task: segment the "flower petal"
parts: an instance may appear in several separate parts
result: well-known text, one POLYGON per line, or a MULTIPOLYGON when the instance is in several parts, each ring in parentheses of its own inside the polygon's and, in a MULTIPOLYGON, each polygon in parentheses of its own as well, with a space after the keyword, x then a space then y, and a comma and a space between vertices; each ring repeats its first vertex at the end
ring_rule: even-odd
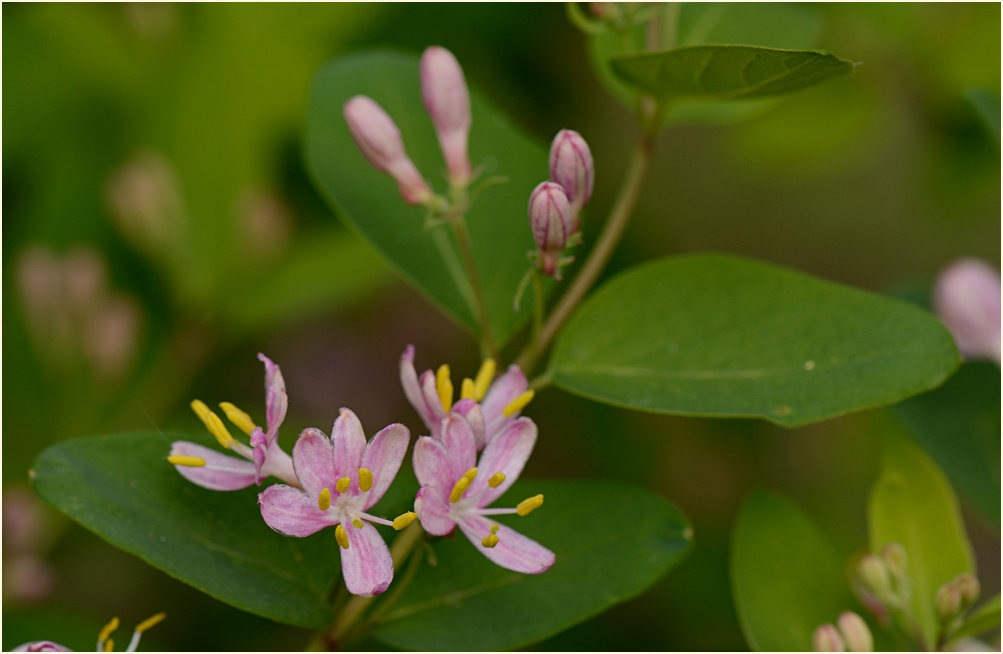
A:
POLYGON ((206 467, 175 466, 179 473, 188 480, 200 486, 214 490, 230 491, 245 488, 255 483, 255 464, 249 461, 229 456, 204 446, 185 441, 174 441, 169 455, 200 457, 206 461, 206 467))
POLYGON ((442 443, 445 448, 450 461, 450 467, 453 483, 468 470, 476 465, 476 449, 473 431, 465 418, 457 414, 451 414, 443 420, 442 437, 442 443))
POLYGON ((361 467, 369 469, 373 476, 373 486, 370 490, 363 506, 363 510, 370 508, 380 500, 393 481, 399 469, 408 448, 410 438, 410 434, 407 428, 400 424, 392 424, 377 433, 366 446, 362 459, 361 467))
POLYGON ((262 469, 266 460, 268 447, 267 438, 260 427, 255 427, 250 436, 250 444, 253 449, 252 454, 256 469, 256 476, 255 483, 260 486, 262 477, 262 469))
POLYGON ((350 593, 366 597, 382 593, 387 589, 393 578, 393 563, 388 547, 376 529, 369 523, 363 521, 363 528, 358 528, 350 524, 345 527, 349 542, 349 549, 340 549, 343 578, 350 593))
POLYGON ((441 422, 446 417, 446 413, 443 407, 436 388, 436 376, 434 372, 430 370, 426 370, 419 379, 425 412, 428 418, 423 418, 433 437, 440 437, 441 422))
POLYGON ((507 372, 496 380, 489 389, 482 403, 482 409, 486 423, 489 441, 503 423, 513 416, 507 417, 503 415, 504 408, 516 398, 527 390, 528 384, 525 376, 518 366, 513 364, 509 367, 507 372))
POLYGON ((323 488, 329 488, 332 493, 337 479, 334 466, 334 452, 330 439, 320 430, 313 428, 305 428, 293 448, 292 459, 296 476, 303 488, 309 495, 316 497, 323 488))
POLYGON ((278 429, 286 415, 288 403, 287 394, 284 379, 278 366, 264 354, 259 353, 257 358, 264 363, 266 370, 265 384, 266 394, 266 407, 267 437, 269 443, 273 441, 277 435, 278 429))
POLYGON ((452 412, 464 416, 470 425, 474 437, 476 450, 480 451, 486 443, 486 423, 479 403, 472 399, 462 399, 453 406, 452 412))
POLYGON ((320 510, 315 496, 295 488, 281 484, 275 484, 265 489, 258 497, 261 514, 266 524, 274 530, 288 536, 303 537, 311 535, 324 528, 337 523, 330 513, 320 510))
POLYGON ((349 492, 354 495, 358 493, 358 472, 367 443, 365 434, 360 421, 354 412, 347 408, 341 408, 333 427, 331 439, 334 445, 334 469, 338 478, 349 477, 352 481, 349 492))
POLYGON ((414 354, 414 346, 409 344, 401 357, 399 366, 400 380, 406 397, 408 401, 418 413, 425 425, 432 431, 441 418, 437 419, 426 403, 413 362, 414 354))
POLYGON ((506 526, 478 515, 467 515, 458 523, 462 532, 488 559, 500 566, 520 573, 537 574, 544 572, 555 563, 555 554, 535 541, 506 526), (493 548, 487 548, 482 545, 482 539, 491 533, 491 526, 497 523, 500 529, 496 532, 499 540, 493 548))
POLYGON ((512 422, 488 443, 482 454, 478 465, 479 473, 472 484, 467 496, 475 499, 477 506, 484 507, 492 503, 506 491, 519 476, 533 449, 537 436, 537 427, 531 419, 524 417, 512 422), (505 479, 497 488, 491 488, 487 483, 491 476, 499 472, 504 473, 505 479))
POLYGON ((430 485, 439 487, 449 491, 456 480, 452 473, 452 467, 449 460, 449 456, 445 448, 440 442, 429 436, 422 436, 417 440, 413 454, 413 466, 417 479, 422 486, 430 485))
POLYGON ((52 641, 36 641, 23 644, 10 651, 16 652, 71 652, 72 650, 52 641))
POLYGON ((455 527, 455 523, 449 516, 449 503, 442 490, 433 486, 422 486, 416 495, 414 508, 424 530, 430 534, 440 536, 449 534, 455 527))

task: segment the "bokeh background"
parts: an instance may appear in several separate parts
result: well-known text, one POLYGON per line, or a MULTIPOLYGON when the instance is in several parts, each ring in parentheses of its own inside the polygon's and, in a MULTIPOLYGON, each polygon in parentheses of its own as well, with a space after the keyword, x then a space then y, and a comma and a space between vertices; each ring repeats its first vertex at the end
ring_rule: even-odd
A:
MULTIPOLYGON (((369 427, 402 420, 417 432, 420 424, 398 387, 396 363, 406 343, 416 343, 420 368, 449 360, 455 372, 476 370, 474 341, 398 278, 361 239, 343 227, 313 189, 303 162, 304 117, 311 76, 326 60, 373 45, 418 52, 431 43, 451 48, 463 65, 469 82, 543 144, 565 126, 587 137, 597 162, 596 190, 587 212, 586 243, 613 199, 634 133, 631 114, 607 94, 590 71, 584 36, 571 25, 561 4, 280 5, 198 4, 3 4, 3 649, 41 637, 86 650, 112 614, 127 628, 159 610, 169 615, 144 641, 143 649, 284 650, 305 646, 311 634, 239 612, 116 550, 32 496, 28 483, 31 462, 45 447, 63 439, 121 430, 200 430, 188 400, 232 401, 255 412, 262 402, 261 350, 282 366, 291 399, 285 444, 304 426, 329 426, 339 406, 351 406, 369 427)), ((792 38, 862 63, 852 75, 794 95, 761 115, 726 125, 678 125, 664 133, 639 211, 606 274, 663 254, 716 249, 761 258, 846 284, 922 300, 936 272, 959 255, 1000 263, 1000 8, 998 4, 785 4, 792 38)), ((791 431, 759 421, 701 420, 640 414, 593 404, 552 389, 540 394, 529 410, 543 434, 526 476, 623 479, 647 486, 679 506, 693 522, 696 546, 686 560, 646 593, 534 648, 602 650, 744 649, 731 598, 728 573, 728 533, 743 495, 757 485, 785 492, 808 510, 848 556, 866 546, 866 495, 877 474, 880 435, 904 426, 892 410, 869 411, 791 431)), ((1000 518, 961 499, 986 595, 1000 590, 1000 518)), ((773 21, 766 6, 742 5, 747 25, 773 21)))

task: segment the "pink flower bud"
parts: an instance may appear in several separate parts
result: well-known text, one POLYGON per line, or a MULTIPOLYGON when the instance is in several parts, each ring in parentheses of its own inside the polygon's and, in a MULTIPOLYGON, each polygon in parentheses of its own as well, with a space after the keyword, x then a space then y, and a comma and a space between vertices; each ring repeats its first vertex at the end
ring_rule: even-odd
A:
POLYGON ((843 652, 845 649, 841 636, 835 626, 829 623, 820 626, 814 631, 812 640, 813 650, 816 652, 843 652))
POLYGON ((973 605, 978 598, 980 593, 980 585, 977 579, 969 573, 962 573, 955 578, 953 582, 958 589, 961 597, 961 606, 962 610, 966 610, 973 605))
POLYGON ((874 644, 873 637, 865 621, 856 613, 847 611, 840 615, 837 622, 839 630, 842 636, 848 651, 853 652, 870 652, 874 651, 874 644))
POLYGON ((452 53, 440 46, 431 46, 424 51, 420 65, 421 82, 424 104, 434 124, 453 185, 463 185, 470 179, 471 167, 467 152, 471 118, 469 94, 462 70, 452 53))
POLYGON ((949 582, 942 585, 938 590, 935 597, 934 608, 941 623, 946 624, 955 618, 962 609, 962 599, 960 590, 955 582, 949 582))
POLYGON ((961 353, 970 359, 989 358, 999 364, 1001 355, 1001 305, 1000 301, 1001 285, 999 273, 984 262, 976 259, 968 258, 956 261, 941 273, 934 288, 933 301, 935 312, 952 334, 961 353))
POLYGON ((551 182, 542 182, 531 193, 528 210, 531 228, 541 259, 544 274, 551 276, 556 274, 559 257, 566 246, 570 228, 570 210, 568 200, 563 188, 558 184, 551 182))
POLYGON ((361 151, 375 168, 390 175, 396 180, 401 194, 406 202, 413 205, 426 201, 432 196, 431 190, 406 154, 399 130, 393 121, 379 105, 368 96, 353 96, 343 106, 343 113, 353 138, 361 151))
POLYGON ((575 131, 564 129, 557 134, 552 143, 549 160, 551 181, 558 183, 563 187, 569 200, 573 219, 571 232, 577 232, 579 225, 578 214, 589 199, 593 190, 594 174, 594 163, 589 147, 585 140, 575 131))

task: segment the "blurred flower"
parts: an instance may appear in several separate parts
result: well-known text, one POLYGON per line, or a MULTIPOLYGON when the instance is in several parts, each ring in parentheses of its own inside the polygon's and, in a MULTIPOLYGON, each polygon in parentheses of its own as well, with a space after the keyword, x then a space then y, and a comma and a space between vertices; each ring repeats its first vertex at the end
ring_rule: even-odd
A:
POLYGON ((1001 358, 1001 285, 999 273, 983 261, 971 258, 964 258, 956 261, 941 272, 933 291, 934 310, 952 334, 961 353, 968 359, 991 359, 999 365, 1001 358))
POLYGON ((185 213, 178 179, 175 170, 166 157, 156 151, 144 151, 136 154, 112 175, 106 186, 106 202, 118 228, 125 238, 141 251, 155 259, 161 259, 171 250, 185 222, 185 213))
MULTIPOLYGON (((166 617, 166 613, 159 613, 145 620, 136 626, 132 637, 125 651, 132 652, 136 650, 142 634, 160 622, 166 617)), ((107 652, 114 651, 114 641, 109 637, 119 627, 119 620, 116 616, 99 633, 96 652, 107 652)), ((61 652, 74 651, 59 644, 49 641, 34 641, 17 647, 12 651, 41 652, 61 652)))
POLYGON ((469 92, 460 65, 450 51, 437 45, 426 48, 421 58, 420 69, 422 92, 425 108, 432 119, 449 172, 451 187, 463 187, 471 178, 471 167, 467 151, 471 119, 469 92))
POLYGON ((48 596, 54 587, 56 578, 55 569, 42 557, 50 544, 51 533, 44 514, 44 505, 31 491, 19 487, 8 487, 3 490, 2 508, 3 560, 3 593, 5 600, 24 601, 38 601, 48 596))
POLYGON ((407 514, 392 522, 365 512, 380 500, 393 481, 407 451, 410 435, 406 427, 399 424, 388 425, 368 442, 358 418, 351 410, 343 408, 335 422, 330 440, 319 430, 312 428, 305 429, 294 446, 292 458, 300 488, 274 484, 258 495, 262 518, 273 529, 288 536, 306 537, 326 527, 336 526, 335 535, 340 546, 343 577, 349 592, 356 595, 369 596, 385 592, 393 578, 393 564, 389 550, 379 533, 369 522, 402 528, 408 523, 407 514))
POLYGON ((842 652, 846 650, 838 630, 831 623, 827 623, 820 626, 814 631, 812 639, 813 650, 816 652, 842 652))
POLYGON ((856 613, 848 611, 840 614, 837 624, 847 650, 851 652, 869 652, 874 651, 874 643, 872 634, 865 621, 856 613))
POLYGON ((255 425, 248 415, 233 405, 225 402, 220 404, 229 421, 250 436, 250 447, 233 438, 219 417, 199 400, 194 400, 190 405, 222 447, 232 450, 247 460, 245 461, 221 454, 215 450, 187 441, 174 441, 167 460, 186 478, 196 484, 214 490, 236 490, 255 484, 260 485, 262 477, 273 476, 294 485, 298 484, 291 457, 282 450, 277 441, 278 430, 285 417, 288 403, 284 379, 278 366, 262 353, 257 356, 266 366, 265 386, 266 392, 266 431, 255 425))
POLYGON ((506 491, 518 477, 532 451, 537 435, 536 425, 529 418, 521 418, 511 423, 486 445, 477 465, 474 435, 466 419, 454 413, 443 420, 441 439, 424 436, 418 439, 414 452, 414 470, 421 486, 415 500, 415 510, 424 530, 433 535, 447 535, 457 526, 482 554, 501 567, 528 574, 542 573, 553 565, 556 556, 550 550, 517 532, 492 520, 488 516, 507 514, 527 515, 543 504, 543 495, 537 495, 521 502, 514 508, 486 508, 506 491))
POLYGON ((282 252, 290 240, 293 220, 289 210, 276 192, 260 188, 248 188, 241 193, 237 206, 238 234, 242 242, 243 250, 242 256, 255 260, 268 259, 282 252))

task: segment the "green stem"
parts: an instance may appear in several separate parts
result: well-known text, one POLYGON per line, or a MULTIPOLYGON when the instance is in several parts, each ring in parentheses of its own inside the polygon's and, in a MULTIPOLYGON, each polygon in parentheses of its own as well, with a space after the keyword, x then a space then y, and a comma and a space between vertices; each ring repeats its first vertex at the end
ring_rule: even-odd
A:
POLYGON ((488 316, 482 290, 480 285, 468 232, 464 219, 458 219, 451 223, 462 255, 468 278, 474 296, 477 318, 481 328, 481 350, 484 357, 497 357, 488 316))

